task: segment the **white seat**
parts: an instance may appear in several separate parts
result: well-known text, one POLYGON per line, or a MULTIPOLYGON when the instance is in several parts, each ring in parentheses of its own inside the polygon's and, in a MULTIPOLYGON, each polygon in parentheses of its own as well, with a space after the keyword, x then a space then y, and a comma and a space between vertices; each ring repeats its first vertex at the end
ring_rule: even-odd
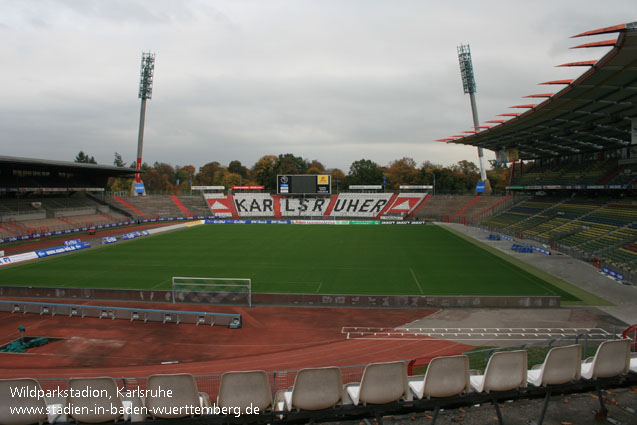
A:
POLYGON ((341 401, 342 395, 342 381, 340 368, 336 367, 328 367, 324 368, 304 369, 299 371, 295 379, 294 386, 290 389, 280 392, 281 397, 277 396, 277 410, 281 411, 284 408, 290 411, 295 409, 300 410, 320 410, 334 407, 341 401))
POLYGON ((472 388, 477 392, 493 393, 493 404, 500 424, 503 424, 502 414, 498 402, 497 396, 498 392, 513 390, 526 387, 527 383, 527 379, 528 355, 526 350, 516 350, 518 351, 497 352, 490 357, 485 371, 484 375, 476 375, 470 376, 470 383, 472 388))
POLYGON ((629 367, 630 371, 637 373, 637 353, 633 353, 631 356, 630 360, 630 364, 629 367))
POLYGON ((537 424, 542 425, 551 395, 551 385, 556 385, 563 384, 580 379, 581 346, 578 344, 568 346, 552 348, 547 354, 544 363, 528 371, 527 376, 528 383, 538 387, 543 386, 547 387, 546 393, 542 409, 537 424))
POLYGON ((526 387, 527 381, 527 368, 528 366, 526 350, 516 350, 518 351, 501 352, 497 352, 490 357, 484 375, 478 375, 470 376, 470 382, 471 386, 476 392, 507 391, 526 387))
POLYGON ((535 386, 541 386, 563 384, 572 381, 580 379, 581 346, 578 343, 573 345, 553 348, 548 352, 544 362, 540 367, 528 371, 527 376, 527 382, 535 386))
POLYGON ((586 361, 581 363, 581 376, 585 379, 607 378, 625 374, 629 371, 630 363, 630 345, 633 340, 627 339, 617 340, 605 341, 600 344, 592 361, 586 361))
POLYGON ((217 401, 217 405, 221 408, 225 407, 230 409, 239 408, 242 415, 246 413, 246 408, 250 407, 257 408, 259 413, 262 413, 272 405, 272 396, 270 384, 267 375, 265 371, 246 371, 244 372, 227 372, 222 375, 217 401))
POLYGON ((85 423, 100 423, 117 420, 122 416, 123 408, 123 404, 121 399, 118 394, 117 386, 113 378, 107 377, 98 377, 94 378, 75 378, 68 380, 67 387, 68 394, 66 400, 69 416, 78 422, 85 423))
POLYGON ((436 397, 452 397, 469 391, 470 387, 469 372, 469 358, 465 355, 438 357, 431 360, 424 376, 413 376, 409 378, 409 387, 411 391, 418 399, 436 397))
POLYGON ((19 425, 40 424, 47 420, 47 409, 44 397, 39 397, 36 395, 42 391, 38 382, 32 379, 26 378, 22 379, 0 379, 0 423, 3 425, 19 425), (15 409, 31 409, 30 413, 26 413, 19 414, 10 410, 15 409), (26 391, 35 392, 36 396, 32 397, 26 395, 26 391), (24 395, 17 395, 15 391, 20 391, 24 395))
POLYGON ((409 396, 407 380, 407 371, 405 362, 400 361, 398 362, 374 363, 366 366, 361 379, 360 383, 345 384, 345 392, 348 397, 344 402, 350 402, 357 406, 360 403, 365 404, 383 404, 398 401, 409 396))
POLYGON ((145 400, 145 405, 149 414, 154 418, 181 418, 189 416, 193 416, 197 413, 204 407, 210 406, 208 394, 199 392, 194 377, 190 374, 157 374, 149 377, 146 386, 147 393, 148 395, 145 400), (170 390, 170 394, 166 393, 170 390))

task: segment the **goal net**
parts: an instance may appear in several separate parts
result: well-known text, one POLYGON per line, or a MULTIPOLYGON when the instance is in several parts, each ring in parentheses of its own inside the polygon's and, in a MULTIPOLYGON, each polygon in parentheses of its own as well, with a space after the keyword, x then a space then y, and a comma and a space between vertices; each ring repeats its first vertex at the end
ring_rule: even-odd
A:
POLYGON ((217 278, 195 277, 172 277, 172 296, 173 304, 178 303, 196 303, 219 304, 245 305, 252 306, 251 297, 251 279, 243 278, 217 278))

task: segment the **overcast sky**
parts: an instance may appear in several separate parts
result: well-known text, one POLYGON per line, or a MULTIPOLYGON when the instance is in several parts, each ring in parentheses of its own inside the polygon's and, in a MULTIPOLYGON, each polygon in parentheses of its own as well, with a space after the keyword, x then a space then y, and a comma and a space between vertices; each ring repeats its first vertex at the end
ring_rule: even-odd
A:
POLYGON ((473 126, 468 95, 463 94, 456 49, 460 43, 470 43, 477 83, 477 104, 481 121, 495 119, 513 105, 530 102, 522 96, 553 91, 555 87, 536 85, 543 81, 578 77, 583 69, 554 68, 560 63, 599 58, 609 49, 568 49, 574 45, 613 37, 568 38, 584 31, 637 20, 634 0, 519 1, 295 0, 279 1, 131 0, 0 0, 0 141, 3 155, 71 161, 81 149, 103 164, 112 164, 115 151, 129 164, 136 156, 140 101, 137 97, 141 52, 151 50, 156 56, 153 98, 148 102, 143 157, 150 165, 156 161, 199 167, 213 160, 226 165, 236 158, 249 167, 264 154, 290 153, 347 171, 352 162, 365 157, 383 165, 405 156, 447 165, 465 159, 477 162, 476 148, 451 145, 434 141, 469 129, 473 126))

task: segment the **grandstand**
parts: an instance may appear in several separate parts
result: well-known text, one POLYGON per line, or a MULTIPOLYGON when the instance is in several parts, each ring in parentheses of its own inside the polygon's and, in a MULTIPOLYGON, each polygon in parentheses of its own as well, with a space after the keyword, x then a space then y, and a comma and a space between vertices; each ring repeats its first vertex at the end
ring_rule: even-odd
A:
POLYGON ((508 157, 512 161, 509 191, 517 194, 518 203, 491 217, 475 217, 472 222, 515 237, 533 239, 593 264, 604 270, 612 269, 627 281, 637 283, 632 269, 637 265, 632 247, 637 241, 634 228, 637 223, 634 189, 636 157, 632 147, 637 141, 632 127, 637 119, 637 95, 626 87, 634 87, 635 76, 634 55, 637 43, 634 23, 581 33, 575 37, 617 34, 617 39, 575 46, 579 48, 611 47, 600 60, 571 63, 561 66, 583 66, 589 69, 575 80, 559 80, 542 83, 549 85, 565 85, 563 89, 555 93, 527 96, 546 99, 539 104, 523 105, 528 110, 507 120, 467 136, 442 139, 449 143, 461 143, 490 149, 501 153, 500 157, 508 157))

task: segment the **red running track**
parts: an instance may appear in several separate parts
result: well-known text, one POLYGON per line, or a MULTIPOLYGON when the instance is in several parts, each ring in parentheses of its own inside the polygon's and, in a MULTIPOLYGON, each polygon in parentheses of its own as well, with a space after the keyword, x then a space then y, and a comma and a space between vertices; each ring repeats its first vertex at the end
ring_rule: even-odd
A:
MULTIPOLYGON (((143 308, 159 308, 242 313, 243 328, 238 330, 221 327, 134 322, 105 319, 0 313, 0 346, 19 337, 18 325, 26 327, 26 335, 65 338, 41 347, 36 347, 23 354, 0 353, 0 377, 61 378, 75 376, 146 376, 157 373, 219 374, 229 370, 290 370, 308 367, 356 365, 382 361, 403 360, 421 356, 457 354, 469 350, 471 346, 433 338, 416 340, 350 339, 340 332, 343 326, 398 327, 438 311, 431 309, 366 309, 282 307, 257 307, 251 308, 220 306, 193 306, 158 304, 137 305, 143 308)), ((128 305, 124 303, 90 302, 97 305, 128 305)))

